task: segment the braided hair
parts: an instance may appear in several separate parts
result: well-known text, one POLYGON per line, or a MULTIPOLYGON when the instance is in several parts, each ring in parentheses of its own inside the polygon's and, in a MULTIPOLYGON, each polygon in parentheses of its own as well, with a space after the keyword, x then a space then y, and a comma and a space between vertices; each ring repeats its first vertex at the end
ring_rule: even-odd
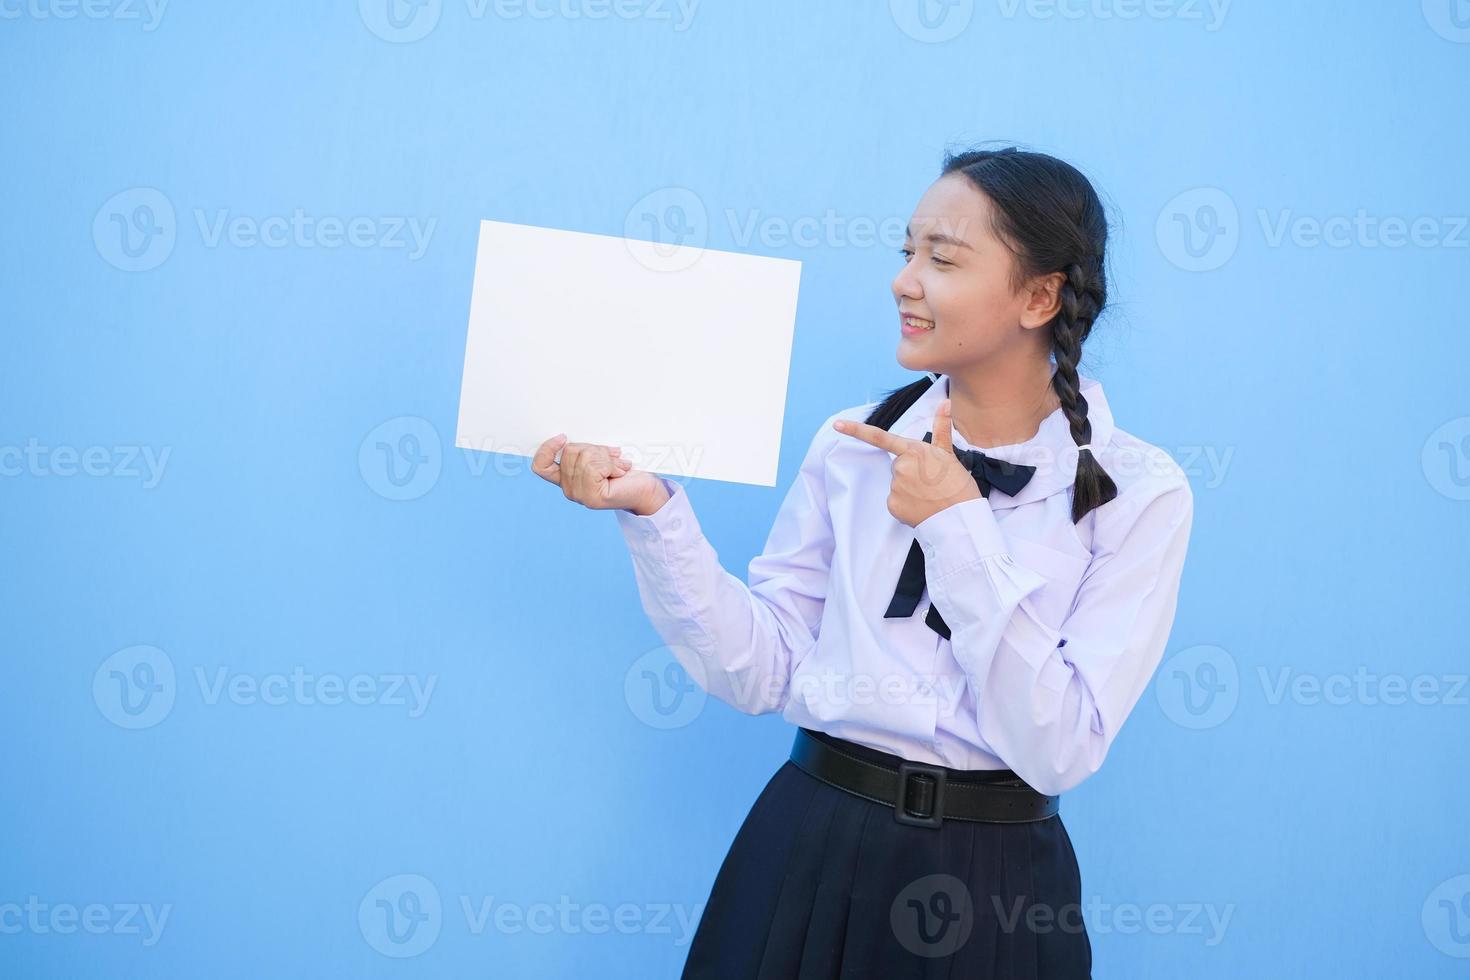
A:
MULTIPOLYGON (((1102 204, 1088 179, 1069 164, 1046 154, 1007 148, 946 153, 940 176, 959 173, 992 201, 996 226, 993 230, 1016 257, 1011 286, 1017 290, 1033 277, 1060 271, 1066 275, 1059 289, 1060 308, 1049 326, 1051 356, 1057 366, 1051 380, 1076 445, 1088 445, 1092 432, 1077 372, 1083 345, 1106 303, 1105 250, 1108 227, 1102 204)), ((1071 516, 1075 525, 1090 511, 1116 498, 1117 486, 1088 448, 1078 454, 1071 516)), ((888 392, 865 421, 886 429, 935 382, 928 376, 888 392)))

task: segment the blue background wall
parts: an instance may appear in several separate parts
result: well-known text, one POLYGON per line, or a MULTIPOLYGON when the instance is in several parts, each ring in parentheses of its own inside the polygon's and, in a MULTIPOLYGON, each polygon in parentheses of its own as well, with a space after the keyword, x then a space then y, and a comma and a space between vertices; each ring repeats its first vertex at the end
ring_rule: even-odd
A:
POLYGON ((453 448, 477 223, 484 218, 617 235, 645 212, 710 247, 800 259, 804 270, 777 489, 690 480, 690 497, 726 567, 744 577, 816 425, 900 382, 890 289, 900 228, 951 145, 1007 139, 1075 161, 1113 208, 1113 304, 1083 367, 1106 383, 1121 426, 1172 452, 1195 483, 1195 532, 1167 660, 1098 775, 1065 800, 1100 977, 1461 976, 1470 965, 1470 787, 1464 777, 1470 434, 1464 354, 1470 6, 1452 3, 1352 4, 961 0, 944 7, 756 2, 482 5, 476 0, 241 4, 2 0, 0 23, 0 282, 0 611, 6 683, 0 686, 0 974, 23 976, 674 976, 729 839, 790 746, 790 726, 695 698, 671 716, 639 678, 669 658, 642 613, 613 516, 571 505, 517 460, 453 448), (572 787, 600 801, 574 813, 572 787))

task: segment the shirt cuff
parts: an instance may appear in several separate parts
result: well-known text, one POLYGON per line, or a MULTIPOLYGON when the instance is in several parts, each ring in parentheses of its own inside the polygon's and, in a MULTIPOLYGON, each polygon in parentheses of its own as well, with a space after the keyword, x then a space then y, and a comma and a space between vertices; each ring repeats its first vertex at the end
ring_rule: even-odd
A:
POLYGON ((1012 617, 1022 600, 1046 584, 1045 577, 1014 560, 987 499, 980 497, 952 505, 922 521, 914 531, 925 557, 925 576, 928 592, 956 636, 975 624, 1003 628, 1012 617))
POLYGON ((666 478, 659 476, 669 493, 669 499, 652 515, 639 515, 630 510, 619 508, 614 511, 629 548, 664 557, 676 553, 681 545, 702 536, 700 526, 683 487, 666 478))
POLYGON ((1006 542, 987 499, 982 496, 951 505, 925 519, 915 526, 914 531, 925 557, 925 580, 938 580, 988 557, 1007 554, 1006 542))

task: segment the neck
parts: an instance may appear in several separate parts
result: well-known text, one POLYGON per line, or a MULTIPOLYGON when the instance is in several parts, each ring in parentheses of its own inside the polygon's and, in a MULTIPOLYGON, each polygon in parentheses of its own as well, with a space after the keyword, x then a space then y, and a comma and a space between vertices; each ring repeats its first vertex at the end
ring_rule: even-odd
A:
POLYGON ((1028 360, 1022 369, 1015 365, 977 364, 941 378, 937 383, 942 385, 948 379, 953 424, 967 443, 978 448, 989 448, 1026 442, 1038 433, 1041 422, 1061 406, 1051 383, 1051 365, 1045 360, 1038 362, 1028 360))

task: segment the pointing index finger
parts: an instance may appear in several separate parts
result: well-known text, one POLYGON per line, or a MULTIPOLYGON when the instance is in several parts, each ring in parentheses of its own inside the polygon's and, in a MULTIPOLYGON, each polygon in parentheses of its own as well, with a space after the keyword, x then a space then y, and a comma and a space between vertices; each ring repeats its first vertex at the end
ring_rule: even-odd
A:
POLYGON ((867 423, 844 420, 836 420, 833 425, 837 430, 896 455, 903 453, 913 441, 867 423))

